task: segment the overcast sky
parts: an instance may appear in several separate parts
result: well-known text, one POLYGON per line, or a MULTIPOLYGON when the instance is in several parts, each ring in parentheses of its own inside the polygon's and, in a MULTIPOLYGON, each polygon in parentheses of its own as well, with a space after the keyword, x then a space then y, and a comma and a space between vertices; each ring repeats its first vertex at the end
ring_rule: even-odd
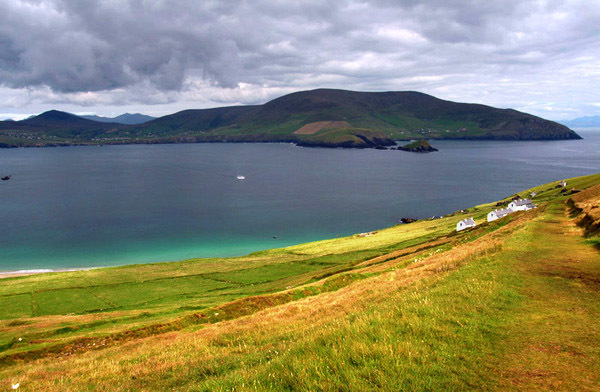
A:
POLYGON ((365 91, 416 90, 454 101, 482 103, 499 107, 510 107, 554 120, 600 114, 600 0, 501 0, 445 0, 303 1, 281 0, 234 1, 84 0, 0 0, 0 118, 18 119, 54 108, 80 114, 117 115, 126 112, 140 112, 156 116, 190 108, 261 103, 293 91, 325 87, 365 91))

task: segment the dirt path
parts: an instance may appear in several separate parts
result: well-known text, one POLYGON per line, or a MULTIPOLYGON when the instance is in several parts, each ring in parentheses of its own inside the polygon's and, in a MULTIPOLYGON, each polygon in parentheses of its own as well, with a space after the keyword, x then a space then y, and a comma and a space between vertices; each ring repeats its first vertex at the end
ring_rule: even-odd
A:
POLYGON ((519 310, 514 321, 509 324, 510 337, 505 343, 507 355, 496 364, 501 380, 501 390, 561 390, 600 391, 600 255, 595 248, 585 241, 582 230, 568 216, 565 206, 558 205, 550 208, 539 220, 528 227, 519 242, 508 246, 506 263, 511 263, 520 279, 520 294, 526 298, 524 307, 519 310))

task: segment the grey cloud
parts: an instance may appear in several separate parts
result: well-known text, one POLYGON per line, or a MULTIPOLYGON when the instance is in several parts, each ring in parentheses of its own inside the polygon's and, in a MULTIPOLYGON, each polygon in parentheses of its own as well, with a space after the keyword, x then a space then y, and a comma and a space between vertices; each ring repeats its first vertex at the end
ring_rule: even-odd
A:
POLYGON ((113 96, 113 102, 141 101, 151 104, 170 102, 196 95, 192 89, 199 89, 219 102, 258 102, 282 91, 323 86, 372 90, 412 88, 434 92, 465 81, 473 86, 512 74, 523 78, 554 73, 563 66, 575 67, 567 60, 584 52, 597 60, 600 35, 600 9, 596 1, 572 0, 523 1, 509 0, 500 2, 452 0, 295 1, 265 0, 252 1, 218 0, 197 1, 89 0, 0 0, 0 85, 11 88, 49 88, 53 99, 69 100, 80 105, 106 102, 113 96), (239 84, 253 86, 253 93, 240 90, 239 84), (100 93, 81 98, 83 92, 100 93))

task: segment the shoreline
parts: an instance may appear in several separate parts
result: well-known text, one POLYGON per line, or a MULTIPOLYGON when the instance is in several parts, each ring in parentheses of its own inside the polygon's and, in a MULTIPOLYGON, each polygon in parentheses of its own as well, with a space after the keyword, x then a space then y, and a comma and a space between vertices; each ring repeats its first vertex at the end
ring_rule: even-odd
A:
POLYGON ((33 269, 27 270, 5 271, 0 271, 0 279, 12 278, 17 277, 34 275, 52 273, 67 272, 86 271, 101 268, 106 268, 105 267, 98 267, 77 268, 65 269, 33 269))
MULTIPOLYGON (((27 148, 68 147, 80 147, 84 146, 93 147, 131 145, 155 145, 178 144, 293 144, 298 147, 319 148, 366 149, 374 149, 378 146, 391 146, 396 145, 400 142, 404 142, 421 139, 433 141, 488 141, 492 142, 499 141, 552 141, 583 140, 582 136, 576 133, 576 136, 562 137, 520 138, 487 135, 473 136, 459 136, 453 137, 449 136, 433 137, 422 137, 426 135, 412 135, 415 137, 409 137, 397 139, 390 139, 395 144, 383 144, 379 143, 355 145, 349 145, 346 143, 342 143, 319 141, 312 142, 300 139, 292 138, 287 138, 267 140, 223 139, 181 139, 176 137, 172 139, 162 140, 145 139, 96 142, 80 141, 67 141, 32 144, 16 144, 0 143, 0 149, 27 148)), ((583 130, 597 129, 597 127, 588 127, 583 130)))

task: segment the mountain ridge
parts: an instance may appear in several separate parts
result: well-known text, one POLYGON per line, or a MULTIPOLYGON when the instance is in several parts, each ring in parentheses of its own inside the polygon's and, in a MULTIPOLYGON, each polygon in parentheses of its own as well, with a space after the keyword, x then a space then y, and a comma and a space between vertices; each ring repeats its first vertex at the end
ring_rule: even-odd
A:
POLYGON ((95 121, 100 122, 105 122, 122 124, 127 125, 134 125, 141 124, 146 122, 158 118, 152 116, 146 115, 139 113, 126 113, 113 117, 107 117, 95 115, 84 115, 78 116, 86 119, 95 121))
POLYGON ((569 120, 560 121, 560 123, 566 126, 571 127, 583 127, 581 128, 590 127, 600 127, 600 116, 596 115, 597 116, 588 116, 580 117, 569 120))
POLYGON ((47 112, 28 120, 16 122, 0 122, 0 145, 5 147, 51 145, 207 142, 291 142, 307 146, 365 148, 390 145, 396 140, 433 139, 520 140, 553 140, 580 139, 579 135, 564 125, 512 109, 501 109, 474 103, 461 103, 443 100, 424 93, 412 91, 362 92, 334 89, 316 89, 288 94, 259 105, 221 107, 208 109, 189 109, 154 119, 141 124, 128 125, 98 122, 71 115, 59 115, 57 111, 47 112), (324 126, 316 127, 313 133, 296 133, 300 128, 317 124, 336 124, 335 129, 324 126), (35 138, 36 142, 17 140, 23 137, 35 138))

